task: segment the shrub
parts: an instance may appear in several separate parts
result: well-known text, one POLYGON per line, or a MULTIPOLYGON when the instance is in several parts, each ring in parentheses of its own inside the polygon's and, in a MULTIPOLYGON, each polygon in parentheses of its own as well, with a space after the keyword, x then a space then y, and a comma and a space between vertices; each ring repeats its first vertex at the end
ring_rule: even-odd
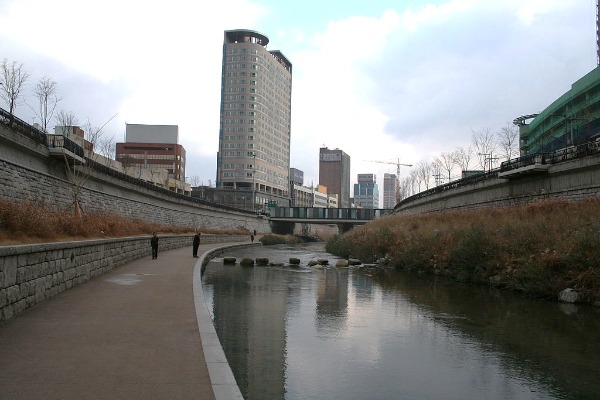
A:
POLYGON ((0 199, 0 244, 12 244, 50 242, 108 237, 118 237, 148 235, 155 231, 164 234, 189 234, 199 231, 203 233, 235 234, 246 235, 246 230, 236 230, 198 229, 192 226, 163 225, 149 222, 139 219, 125 218, 119 215, 110 213, 90 213, 78 214, 68 211, 51 211, 42 203, 22 201, 15 202, 0 199))
POLYGON ((295 236, 291 235, 267 234, 263 236, 258 240, 264 245, 287 244, 292 244, 301 243, 302 241, 301 239, 295 236))
POLYGON ((326 246, 328 252, 343 258, 356 257, 368 263, 385 256, 393 266, 402 269, 440 274, 464 281, 487 283, 493 281, 505 288, 530 293, 538 296, 556 298, 559 291, 567 287, 577 288, 589 299, 600 299, 600 246, 598 246, 597 233, 600 229, 600 197, 574 202, 555 200, 538 201, 528 205, 467 211, 452 211, 409 216, 393 215, 383 217, 328 240, 326 246))
POLYGON ((330 253, 341 257, 346 258, 350 257, 350 250, 352 247, 352 241, 349 236, 334 235, 327 240, 325 250, 330 253))
POLYGON ((453 275, 458 279, 462 281, 467 281, 482 282, 489 278, 487 271, 490 264, 490 260, 494 253, 491 242, 488 238, 484 229, 480 226, 475 226, 461 233, 457 241, 457 245, 450 252, 448 264, 453 271, 453 275))

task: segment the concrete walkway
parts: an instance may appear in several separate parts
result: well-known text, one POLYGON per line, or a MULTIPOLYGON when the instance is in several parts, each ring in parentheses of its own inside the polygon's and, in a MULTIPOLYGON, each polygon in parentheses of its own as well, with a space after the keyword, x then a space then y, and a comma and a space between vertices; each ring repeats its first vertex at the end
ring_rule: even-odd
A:
MULTIPOLYGON (((137 260, 34 306, 17 317, 0 324, 0 399, 80 400, 89 399, 131 400, 178 399, 242 399, 225 358, 204 301, 199 273, 202 258, 192 258, 192 250, 191 246, 159 253, 158 259, 152 260, 150 256, 137 260)), ((202 244, 199 249, 200 254, 227 244, 202 244)))

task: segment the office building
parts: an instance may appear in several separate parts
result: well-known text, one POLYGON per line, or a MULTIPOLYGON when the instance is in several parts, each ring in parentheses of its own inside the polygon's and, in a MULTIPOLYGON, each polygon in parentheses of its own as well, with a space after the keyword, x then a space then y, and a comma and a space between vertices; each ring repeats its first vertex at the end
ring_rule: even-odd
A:
POLYGON ((358 174, 357 179, 358 183, 354 184, 354 202, 356 207, 374 209, 379 209, 379 195, 378 186, 376 182, 376 174, 358 174))
POLYGON ((320 148, 319 167, 319 184, 327 187, 330 195, 337 195, 338 199, 338 204, 340 208, 350 208, 350 156, 339 149, 331 150, 326 147, 320 148))
POLYGON ((292 187, 292 196, 293 200, 292 207, 305 207, 328 208, 338 208, 338 198, 337 194, 329 195, 328 190, 325 186, 319 185, 315 187, 308 187, 295 184, 292 187))
POLYGON ((267 51, 269 40, 265 35, 249 30, 227 30, 224 35, 222 70, 219 147, 217 158, 216 189, 247 193, 243 196, 249 197, 255 210, 266 205, 274 203, 280 206, 289 206, 291 115, 292 64, 279 50, 267 51))
POLYGON ((393 209, 399 200, 399 187, 397 175, 395 174, 384 173, 383 194, 383 209, 393 209))
POLYGON ((125 143, 116 143, 116 161, 120 162, 125 173, 134 177, 155 183, 171 190, 189 194, 191 187, 185 183, 185 164, 186 153, 184 147, 178 143, 178 125, 158 125, 126 124, 125 143))

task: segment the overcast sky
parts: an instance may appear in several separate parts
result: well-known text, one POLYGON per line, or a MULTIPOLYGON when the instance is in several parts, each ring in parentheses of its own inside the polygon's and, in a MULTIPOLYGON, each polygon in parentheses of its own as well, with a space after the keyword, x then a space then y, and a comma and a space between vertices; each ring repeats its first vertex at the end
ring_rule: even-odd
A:
MULTIPOLYGON (((269 50, 280 50, 293 65, 291 166, 305 171, 305 185, 317 184, 319 147, 340 148, 351 156, 351 184, 359 173, 375 173, 381 186, 384 172, 396 173, 395 165, 362 161, 373 160, 414 164, 470 144, 473 130, 489 128, 496 132, 520 115, 539 112, 569 89, 572 83, 596 67, 595 0, 315 0, 291 1, 271 0, 211 2, 209 9, 197 1, 181 0, 0 0, 0 60, 19 61, 31 76, 24 95, 34 105, 33 86, 44 75, 56 81, 61 100, 58 109, 75 113, 81 125, 100 126, 111 120, 103 130, 117 142, 124 141, 125 123, 179 125, 179 140, 187 152, 186 175, 214 185, 218 144, 220 91, 223 32, 230 29, 251 29, 270 37, 269 50)), ((20 104, 15 114, 28 122, 36 122, 28 105, 20 104)), ((402 167, 401 178, 408 174, 408 167, 402 167)))

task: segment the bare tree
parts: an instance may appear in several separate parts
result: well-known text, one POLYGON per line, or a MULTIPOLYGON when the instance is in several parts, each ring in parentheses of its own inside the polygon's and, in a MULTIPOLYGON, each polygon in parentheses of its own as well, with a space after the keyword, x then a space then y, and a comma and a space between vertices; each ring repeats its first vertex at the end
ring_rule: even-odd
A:
POLYGON ((458 166, 462 171, 469 171, 469 166, 473 152, 472 147, 465 148, 460 146, 452 153, 452 157, 454 164, 458 166))
POLYGON ((443 168, 441 159, 437 157, 436 156, 430 165, 432 173, 432 177, 433 176, 435 181, 435 185, 438 186, 443 183, 443 179, 442 172, 443 168))
MULTIPOLYGON (((73 137, 83 150, 82 157, 78 157, 68 158, 66 152, 64 157, 67 174, 72 190, 72 201, 67 207, 67 209, 73 209, 77 215, 81 215, 84 211, 81 206, 81 195, 85 186, 89 180, 93 169, 93 164, 100 155, 94 151, 96 146, 101 148, 106 145, 100 144, 110 142, 110 139, 106 140, 102 138, 104 128, 116 115, 100 127, 96 127, 88 121, 84 126, 83 137, 73 137)), ((65 113, 62 117, 71 117, 71 114, 65 113)))
POLYGON ((452 181, 451 175, 452 177, 452 171, 455 165, 453 154, 449 153, 441 153, 439 160, 443 170, 447 173, 448 182, 452 181))
POLYGON ((416 169, 419 166, 416 166, 416 168, 411 170, 409 177, 412 181, 412 185, 413 193, 419 193, 421 190, 421 186, 422 182, 421 178, 416 169))
POLYGON ((114 135, 111 136, 101 135, 95 144, 94 149, 95 152, 108 159, 115 160, 116 146, 115 139, 114 135))
POLYGON ((195 175, 191 177, 190 178, 190 184, 192 187, 196 187, 200 186, 201 180, 199 176, 195 175))
POLYGON ((412 190, 413 182, 412 178, 409 176, 410 177, 405 177, 400 185, 399 190, 399 195, 401 200, 406 198, 412 194, 412 190))
POLYGON ((38 105, 39 107, 37 111, 31 107, 32 109, 40 119, 43 132, 47 132, 48 125, 54 114, 57 105, 60 100, 56 95, 57 89, 57 83, 49 78, 43 76, 35 86, 35 95, 38 100, 38 105))
POLYGON ((24 87, 29 75, 23 68, 23 64, 17 64, 17 61, 9 62, 5 58, 1 65, 0 78, 0 96, 8 103, 9 111, 12 115, 18 103, 21 92, 24 87))
POLYGON ((500 155, 504 160, 509 160, 518 155, 519 147, 519 135, 518 128, 510 123, 507 123, 506 127, 501 128, 497 135, 497 142, 500 148, 500 155))
POLYGON ((420 161, 416 166, 416 175, 420 180, 421 183, 425 185, 425 189, 428 190, 430 186, 430 180, 432 172, 432 168, 430 163, 425 161, 420 161))
POLYGON ((494 134, 492 132, 490 127, 486 127, 478 131, 473 131, 472 141, 473 145, 478 157, 479 163, 483 170, 485 170, 488 164, 491 170, 495 158, 493 156, 496 146, 494 134))
MULTIPOLYGON (((76 117, 73 112, 61 110, 55 115, 55 120, 58 126, 63 127, 70 127, 77 126, 78 122, 76 117)), ((63 130, 62 134, 66 135, 67 133, 63 130)))

